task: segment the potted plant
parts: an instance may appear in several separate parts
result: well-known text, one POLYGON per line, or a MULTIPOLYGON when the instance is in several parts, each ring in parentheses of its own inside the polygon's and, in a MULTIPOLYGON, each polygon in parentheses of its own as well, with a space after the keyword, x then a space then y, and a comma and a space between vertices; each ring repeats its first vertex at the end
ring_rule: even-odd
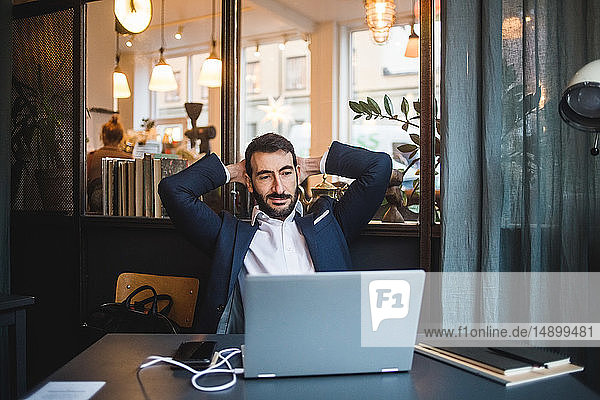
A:
POLYGON ((145 144, 147 140, 156 140, 156 121, 149 118, 143 118, 141 122, 141 126, 144 131, 144 137, 142 141, 139 141, 143 144, 145 144))
POLYGON ((66 155, 60 149, 61 136, 69 132, 64 132, 69 122, 72 113, 71 94, 71 89, 58 91, 52 90, 52 78, 45 79, 41 65, 37 65, 35 69, 35 81, 31 84, 19 80, 14 77, 12 82, 13 94, 11 113, 11 148, 13 161, 11 165, 11 193, 16 197, 23 181, 25 171, 29 168, 33 171, 42 202, 44 210, 53 210, 60 209, 64 201, 70 202, 71 189, 64 188, 66 175, 63 169, 68 168, 66 155))
MULTIPOLYGON (((403 222, 404 218, 399 215, 412 217, 416 219, 418 211, 418 201, 420 190, 419 170, 415 171, 417 176, 412 182, 412 188, 406 189, 401 187, 401 183, 405 182, 405 173, 420 160, 420 136, 416 134, 408 134, 412 143, 404 143, 397 147, 400 152, 408 154, 406 167, 402 170, 395 170, 390 188, 386 194, 386 202, 390 204, 388 211, 382 220, 387 220, 391 222, 403 222), (398 185, 401 189, 394 189, 398 185)), ((416 123, 420 118, 420 101, 413 102, 414 116, 408 117, 411 111, 409 103, 404 96, 401 103, 401 114, 396 114, 390 97, 386 94, 383 99, 383 110, 375 100, 369 97, 364 101, 350 101, 349 106, 356 113, 354 120, 363 117, 367 120, 376 119, 384 119, 396 121, 402 123, 401 128, 406 132, 411 126, 419 129, 420 125, 416 123)), ((434 154, 435 162, 434 171, 440 164, 440 146, 439 131, 440 121, 437 117, 437 102, 435 112, 435 129, 436 133, 434 146, 435 150, 434 154)), ((439 218, 439 204, 435 201, 436 218, 439 218)))

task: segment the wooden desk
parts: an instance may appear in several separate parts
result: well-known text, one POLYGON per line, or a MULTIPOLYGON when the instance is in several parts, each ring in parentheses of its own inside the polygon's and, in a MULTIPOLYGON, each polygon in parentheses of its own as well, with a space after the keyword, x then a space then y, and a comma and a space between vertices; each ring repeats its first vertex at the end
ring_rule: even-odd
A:
MULTIPOLYGON (((190 383, 191 374, 182 370, 173 370, 166 364, 138 371, 137 367, 150 355, 171 355, 181 342, 193 340, 217 340, 217 349, 240 345, 243 341, 243 335, 154 335, 110 334, 103 338, 49 377, 40 387, 49 381, 107 381, 106 385, 97 393, 94 399, 246 399, 300 399, 304 400, 323 399, 485 399, 592 399, 600 397, 571 375, 557 377, 550 380, 508 388, 496 383, 418 354, 414 356, 413 367, 410 372, 397 373, 265 379, 245 379, 240 376, 236 385, 226 391, 217 393, 205 393, 195 390, 190 383)), ((209 377, 204 384, 217 384, 216 377, 209 377)))

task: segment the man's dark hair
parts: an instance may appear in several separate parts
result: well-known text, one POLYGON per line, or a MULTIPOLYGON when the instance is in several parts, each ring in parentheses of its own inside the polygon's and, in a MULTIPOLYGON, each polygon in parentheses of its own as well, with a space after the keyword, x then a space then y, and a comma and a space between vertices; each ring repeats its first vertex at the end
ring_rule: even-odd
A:
POLYGON ((253 139, 246 149, 245 156, 246 163, 245 164, 246 172, 251 179, 252 177, 251 157, 256 152, 273 153, 282 150, 287 153, 291 153, 292 155, 294 169, 297 165, 297 160, 293 145, 289 140, 282 136, 274 133, 267 133, 253 139))

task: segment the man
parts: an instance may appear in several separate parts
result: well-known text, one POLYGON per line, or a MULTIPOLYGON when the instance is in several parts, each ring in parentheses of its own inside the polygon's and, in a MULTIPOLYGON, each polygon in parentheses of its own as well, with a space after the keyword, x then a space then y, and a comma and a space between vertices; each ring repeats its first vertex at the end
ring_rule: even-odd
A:
POLYGON ((214 154, 205 157, 185 170, 160 182, 159 193, 171 219, 179 229, 213 257, 205 298, 202 303, 197 327, 201 332, 235 333, 243 331, 243 312, 240 293, 244 291, 244 279, 247 274, 299 274, 317 271, 337 271, 350 269, 351 262, 348 244, 370 220, 380 205, 389 182, 391 171, 391 159, 387 154, 374 152, 335 142, 321 158, 297 158, 291 143, 280 135, 269 133, 253 139, 246 150, 245 160, 225 167, 214 154), (254 209, 250 223, 241 221, 227 212, 218 215, 199 200, 200 196, 228 182, 244 183, 258 204, 254 209), (321 173, 328 173, 355 179, 339 202, 324 196, 314 203, 308 214, 304 214, 298 198, 299 186, 308 176, 321 173))

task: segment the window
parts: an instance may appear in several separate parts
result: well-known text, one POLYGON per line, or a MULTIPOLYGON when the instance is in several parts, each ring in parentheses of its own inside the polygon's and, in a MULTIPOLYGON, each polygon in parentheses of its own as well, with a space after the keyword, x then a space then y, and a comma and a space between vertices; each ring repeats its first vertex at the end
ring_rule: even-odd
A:
POLYGON ((309 83, 310 55, 305 40, 289 40, 282 47, 280 43, 262 44, 258 46, 254 45, 244 48, 242 52, 244 60, 241 73, 243 86, 241 104, 241 124, 239 152, 243 152, 251 140, 258 135, 270 132, 276 132, 288 138, 292 143, 298 156, 308 157, 310 150, 310 96, 309 83))
MULTIPOLYGON (((350 99, 356 101, 366 101, 366 97, 371 97, 381 105, 386 94, 390 97, 395 108, 398 113, 403 96, 412 104, 419 97, 418 59, 402 57, 410 32, 410 26, 397 26, 392 28, 389 41, 386 45, 380 46, 373 43, 370 31, 366 30, 351 32, 351 84, 349 92, 350 99)), ((352 144, 387 153, 394 159, 394 168, 400 168, 407 165, 403 157, 399 155, 396 148, 399 143, 411 143, 409 133, 419 134, 419 129, 411 126, 407 132, 401 129, 402 123, 385 119, 369 120, 362 118, 353 120, 355 114, 351 112, 349 116, 351 120, 349 140, 352 144)), ((410 174, 414 175, 417 168, 413 168, 410 174)), ((411 116, 415 115, 413 110, 411 116)))
POLYGON ((261 76, 260 62, 256 61, 246 63, 246 73, 245 77, 246 83, 246 94, 255 94, 260 93, 261 81, 261 76))
MULTIPOLYGON (((348 93, 351 101, 366 101, 367 97, 373 98, 383 109, 383 96, 388 94, 393 104, 395 113, 400 113, 400 106, 404 97, 410 105, 409 117, 417 116, 412 105, 419 98, 419 58, 408 58, 403 56, 410 32, 410 25, 392 27, 388 44, 381 46, 374 44, 369 29, 351 32, 350 44, 351 68, 350 74, 351 82, 348 93)), ((411 134, 419 135, 418 121, 406 131, 402 129, 402 123, 387 119, 353 119, 356 113, 349 112, 349 140, 351 144, 387 153, 393 158, 393 168, 405 170, 410 164, 410 152, 402 152, 397 148, 404 144, 412 144, 411 134)), ((413 183, 418 177, 419 163, 415 162, 405 173, 403 187, 408 197, 412 193, 413 183)), ((413 194, 412 202, 419 203, 413 194)))
MULTIPOLYGON (((414 138, 418 141, 420 121, 415 103, 419 101, 419 58, 409 58, 404 55, 411 29, 411 25, 401 25, 392 27, 388 43, 382 46, 376 45, 372 40, 370 30, 358 30, 350 33, 350 59, 349 66, 350 86, 348 92, 349 101, 367 101, 368 96, 373 99, 380 105, 384 115, 388 115, 384 108, 384 95, 389 96, 393 105, 394 113, 402 119, 401 106, 404 98, 407 102, 409 124, 387 118, 367 120, 363 117, 354 120, 356 113, 351 111, 348 116, 349 131, 348 140, 351 144, 387 153, 392 157, 394 169, 405 170, 404 175, 403 189, 408 199, 408 209, 412 213, 404 213, 404 218, 416 220, 419 209, 419 175, 420 169, 419 152, 413 153, 413 149, 404 151, 398 148, 405 144, 414 146, 414 138)), ((439 99, 439 72, 436 71, 435 91, 439 99)), ((440 47, 438 42, 435 48, 435 57, 439 60, 440 47)), ((439 191, 439 175, 435 175, 435 188, 439 191)), ((439 38, 440 24, 436 22, 436 34, 439 38)), ((439 61, 435 66, 439 71, 439 61)), ((417 23, 415 30, 420 31, 417 23)))
POLYGON ((306 89, 307 85, 307 56, 297 56, 295 57, 290 57, 286 59, 286 67, 285 69, 286 79, 285 90, 301 90, 306 89))

